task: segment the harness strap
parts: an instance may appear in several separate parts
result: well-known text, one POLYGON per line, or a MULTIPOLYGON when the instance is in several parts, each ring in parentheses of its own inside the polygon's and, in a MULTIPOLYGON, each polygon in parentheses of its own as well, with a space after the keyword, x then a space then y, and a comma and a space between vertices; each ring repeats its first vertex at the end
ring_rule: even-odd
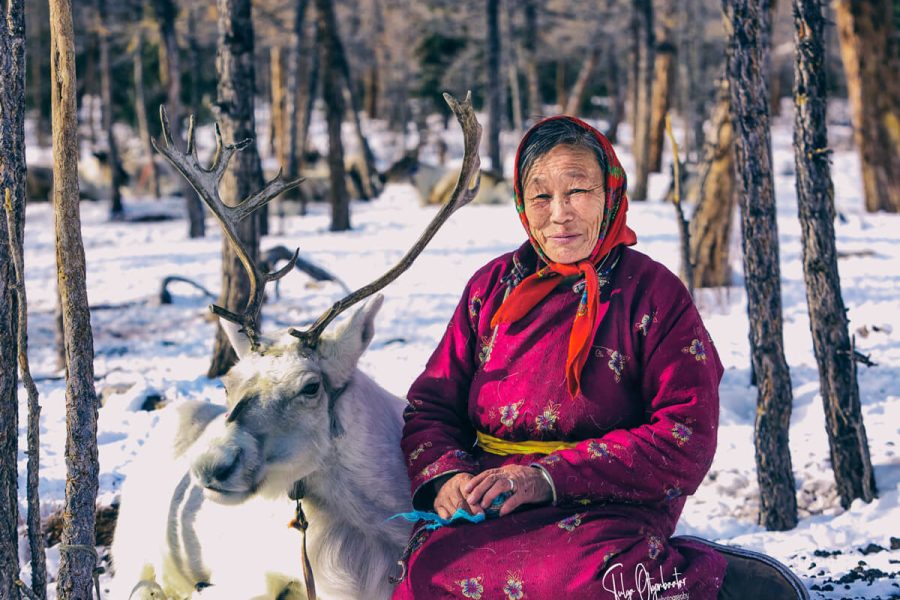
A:
POLYGON ((301 499, 305 496, 305 490, 302 480, 298 480, 293 485, 288 497, 296 501, 295 515, 289 524, 290 527, 296 529, 301 532, 302 537, 301 552, 301 558, 305 587, 308 600, 317 600, 314 577, 307 551, 307 530, 309 525, 302 507, 301 499))

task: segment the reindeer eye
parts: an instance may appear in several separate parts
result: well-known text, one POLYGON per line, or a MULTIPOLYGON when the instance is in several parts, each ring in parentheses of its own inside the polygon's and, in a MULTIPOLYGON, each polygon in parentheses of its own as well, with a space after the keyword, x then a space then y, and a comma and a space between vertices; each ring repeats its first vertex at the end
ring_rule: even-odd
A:
POLYGON ((319 391, 320 387, 320 382, 316 381, 306 384, 301 390, 301 395, 308 396, 312 396, 316 395, 319 391))

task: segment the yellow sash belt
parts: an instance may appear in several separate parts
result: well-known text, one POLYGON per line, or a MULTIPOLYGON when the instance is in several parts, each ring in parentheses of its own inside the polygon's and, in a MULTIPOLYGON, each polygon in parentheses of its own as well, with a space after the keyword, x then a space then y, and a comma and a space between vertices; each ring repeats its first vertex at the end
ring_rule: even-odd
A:
POLYGON ((477 445, 486 452, 501 456, 505 456, 517 454, 531 454, 535 453, 544 454, 549 454, 558 450, 574 448, 578 442, 548 441, 530 440, 515 442, 504 440, 479 431, 477 431, 477 445))

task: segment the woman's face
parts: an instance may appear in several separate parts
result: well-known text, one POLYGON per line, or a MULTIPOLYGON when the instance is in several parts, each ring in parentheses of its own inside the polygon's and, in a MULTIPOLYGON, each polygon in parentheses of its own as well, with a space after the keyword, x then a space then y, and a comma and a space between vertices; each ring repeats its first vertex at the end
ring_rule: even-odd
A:
POLYGON ((525 213, 532 235, 549 259, 558 263, 574 263, 588 257, 596 245, 605 208, 604 175, 593 152, 584 148, 567 145, 558 145, 536 160, 525 177, 523 190, 525 213))

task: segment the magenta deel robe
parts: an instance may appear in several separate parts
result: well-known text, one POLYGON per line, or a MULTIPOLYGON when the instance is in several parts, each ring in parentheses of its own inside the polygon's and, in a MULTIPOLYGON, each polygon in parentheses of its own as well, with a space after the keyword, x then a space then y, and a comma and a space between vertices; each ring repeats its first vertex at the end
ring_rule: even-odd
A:
POLYGON ((472 277, 437 349, 410 390, 402 446, 407 461, 416 509, 433 510, 430 481, 446 473, 479 471, 512 463, 541 466, 552 478, 556 496, 552 505, 522 507, 511 515, 475 524, 449 525, 424 536, 410 557, 408 575, 395 591, 394 599, 418 598, 525 599, 579 598, 700 600, 715 599, 725 571, 725 560, 712 550, 687 542, 669 542, 686 498, 699 486, 714 457, 718 419, 718 385, 724 370, 686 288, 669 270, 641 253, 621 246, 612 252, 618 263, 602 285, 600 301, 611 304, 593 342, 593 350, 583 372, 582 394, 572 399, 566 389, 565 366, 570 328, 580 297, 570 282, 561 285, 520 321, 491 330, 490 319, 501 303, 509 281, 515 283, 534 270, 537 258, 528 242, 516 251, 493 260, 472 277), (548 454, 500 456, 485 453, 475 446, 475 429, 509 441, 538 440, 578 441, 577 447, 548 454))

